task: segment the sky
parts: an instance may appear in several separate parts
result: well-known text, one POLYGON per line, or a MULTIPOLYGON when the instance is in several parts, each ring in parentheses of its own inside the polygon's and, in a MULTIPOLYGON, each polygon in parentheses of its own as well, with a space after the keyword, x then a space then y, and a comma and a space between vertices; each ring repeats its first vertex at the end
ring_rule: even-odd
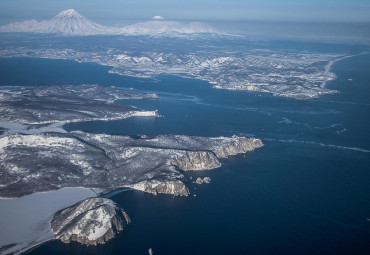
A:
POLYGON ((18 20, 34 18, 39 20, 48 19, 54 16, 58 13, 63 10, 72 8, 88 18, 95 21, 107 20, 106 23, 110 20, 142 20, 149 19, 157 15, 173 20, 215 20, 238 21, 242 20, 263 21, 307 21, 322 22, 326 21, 330 22, 341 21, 347 22, 351 21, 370 22, 370 0, 0 0, 0 18, 11 20, 11 19, 18 20))

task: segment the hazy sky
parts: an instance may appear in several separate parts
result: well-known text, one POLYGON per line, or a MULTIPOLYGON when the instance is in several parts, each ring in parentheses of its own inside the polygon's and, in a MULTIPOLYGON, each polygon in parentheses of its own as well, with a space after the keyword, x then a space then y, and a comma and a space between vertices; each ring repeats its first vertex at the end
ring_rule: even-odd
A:
POLYGON ((47 19, 52 17, 62 10, 72 8, 76 10, 91 20, 120 20, 149 19, 155 15, 159 15, 169 19, 200 20, 246 20, 307 21, 370 21, 370 0, 180 0, 78 0, 0 0, 0 18, 7 19, 27 19, 31 18, 42 19, 47 19))

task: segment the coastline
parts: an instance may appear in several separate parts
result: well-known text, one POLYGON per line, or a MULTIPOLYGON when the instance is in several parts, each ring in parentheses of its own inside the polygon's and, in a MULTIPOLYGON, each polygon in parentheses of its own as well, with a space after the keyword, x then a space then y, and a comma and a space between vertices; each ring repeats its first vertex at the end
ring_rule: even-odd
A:
POLYGON ((0 198, 0 206, 3 210, 0 210, 0 227, 2 230, 0 233, 0 244, 1 254, 21 254, 36 246, 48 241, 56 239, 50 229, 50 220, 57 211, 61 210, 89 197, 95 197, 97 194, 90 189, 84 188, 72 188, 66 187, 55 191, 34 193, 29 195, 18 198, 0 198), (5 247, 11 245, 8 249, 5 247))
POLYGON ((123 116, 111 118, 97 118, 81 119, 58 121, 48 121, 33 123, 22 123, 12 122, 0 121, 0 127, 5 129, 4 134, 0 134, 0 138, 5 136, 12 135, 17 133, 30 134, 37 134, 45 132, 54 132, 67 133, 67 131, 62 127, 66 124, 71 123, 82 122, 105 121, 121 120, 126 119, 132 117, 162 117, 157 110, 153 111, 140 111, 130 112, 123 116), (37 125, 47 125, 42 127, 36 128, 37 125))
MULTIPOLYGON (((363 52, 358 54, 352 55, 344 56, 340 58, 332 60, 330 60, 328 64, 324 66, 325 70, 325 73, 328 74, 330 73, 333 63, 334 64, 344 59, 350 58, 362 55, 370 54, 369 52, 363 52)), ((327 84, 331 81, 337 79, 337 77, 335 74, 335 78, 331 80, 331 79, 325 81, 320 85, 320 89, 321 88, 325 89, 327 84)))

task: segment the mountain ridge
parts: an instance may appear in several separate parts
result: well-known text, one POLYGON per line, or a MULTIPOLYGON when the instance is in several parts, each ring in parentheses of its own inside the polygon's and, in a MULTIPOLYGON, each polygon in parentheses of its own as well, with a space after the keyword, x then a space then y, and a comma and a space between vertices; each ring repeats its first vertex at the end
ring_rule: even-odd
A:
POLYGON ((12 23, 0 27, 0 32, 13 32, 45 34, 56 34, 66 36, 78 36, 101 35, 147 35, 151 36, 166 35, 175 36, 181 34, 194 34, 207 33, 220 34, 220 33, 208 25, 200 22, 188 22, 169 21, 162 19, 156 18, 149 21, 141 22, 123 27, 111 27, 102 25, 89 20, 73 9, 67 9, 59 13, 54 17, 48 20, 38 21, 34 19, 12 23))

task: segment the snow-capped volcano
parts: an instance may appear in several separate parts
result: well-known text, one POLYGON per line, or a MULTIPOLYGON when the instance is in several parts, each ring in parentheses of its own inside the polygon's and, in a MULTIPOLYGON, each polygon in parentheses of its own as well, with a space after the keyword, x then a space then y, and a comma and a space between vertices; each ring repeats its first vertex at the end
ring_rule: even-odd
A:
POLYGON ((174 21, 170 21, 155 19, 155 20, 144 22, 137 23, 132 25, 121 28, 120 31, 121 34, 130 35, 147 35, 180 34, 185 34, 208 33, 219 33, 209 26, 203 23, 197 22, 186 23, 174 21))
POLYGON ((151 19, 156 20, 162 20, 165 19, 161 16, 155 16, 151 19))
POLYGON ((53 34, 72 35, 87 35, 106 34, 110 34, 114 33, 114 29, 107 27, 101 25, 93 22, 87 19, 81 15, 76 11, 72 9, 69 9, 61 12, 52 19, 39 22, 35 20, 29 20, 22 22, 12 23, 8 25, 0 27, 0 31, 5 32, 20 32, 43 33, 53 34))
POLYGON ((61 12, 57 15, 54 17, 59 18, 68 18, 73 17, 71 18, 75 17, 82 18, 84 17, 78 13, 78 12, 73 9, 67 9, 69 10, 65 10, 61 12))
POLYGON ((220 33, 204 23, 195 22, 185 23, 186 22, 168 21, 160 16, 154 16, 151 21, 137 23, 132 25, 120 28, 104 26, 91 21, 86 18, 73 9, 69 9, 61 12, 52 19, 39 22, 34 19, 21 22, 13 23, 0 27, 0 32, 20 32, 33 33, 50 34, 71 35, 80 36, 106 34, 114 35, 144 35, 155 36, 159 35, 170 36, 176 36, 181 34, 220 33))

